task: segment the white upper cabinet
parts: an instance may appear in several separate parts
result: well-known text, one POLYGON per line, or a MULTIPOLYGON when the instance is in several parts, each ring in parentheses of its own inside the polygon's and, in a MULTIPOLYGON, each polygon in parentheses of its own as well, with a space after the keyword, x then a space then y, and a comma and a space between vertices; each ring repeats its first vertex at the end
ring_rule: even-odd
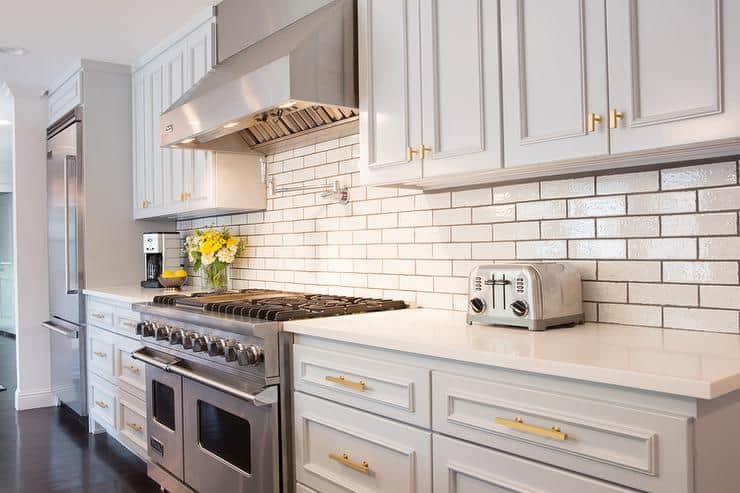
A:
POLYGON ((423 147, 417 156, 423 159, 423 177, 493 169, 501 166, 501 133, 499 71, 499 31, 497 2, 488 0, 470 0, 462 2, 450 0, 420 2, 421 75, 423 147))
MULTIPOLYGON (((158 122, 160 114, 173 103, 180 98, 189 87, 186 62, 187 58, 187 43, 183 41, 168 49, 161 57, 163 84, 163 90, 162 105, 160 111, 156 112, 156 118, 158 122)), ((171 208, 186 200, 184 184, 184 156, 182 150, 160 149, 162 158, 164 195, 164 208, 171 208)))
POLYGON ((609 56, 609 74, 610 108, 623 114, 611 134, 611 152, 619 153, 734 137, 740 135, 740 33, 736 27, 740 18, 740 4, 736 1, 708 0, 608 0, 607 5, 607 33, 609 56))
POLYGON ((371 184, 414 182, 423 178, 495 168, 501 166, 501 149, 498 22, 498 1, 476 1, 456 2, 451 0, 423 1, 361 0, 358 6, 359 33, 360 145, 360 166, 364 183, 371 184))
POLYGON ((422 175, 421 161, 417 159, 412 160, 410 152, 421 144, 421 100, 419 36, 419 0, 360 0, 358 4, 358 28, 360 115, 360 166, 366 183, 381 183, 420 179, 422 175))
POLYGON ((607 94, 604 7, 603 1, 569 0, 502 0, 501 9, 502 35, 502 73, 505 161, 507 166, 568 159, 608 153, 608 133, 606 129, 607 94), (594 120, 593 131, 589 127, 590 118, 594 120))

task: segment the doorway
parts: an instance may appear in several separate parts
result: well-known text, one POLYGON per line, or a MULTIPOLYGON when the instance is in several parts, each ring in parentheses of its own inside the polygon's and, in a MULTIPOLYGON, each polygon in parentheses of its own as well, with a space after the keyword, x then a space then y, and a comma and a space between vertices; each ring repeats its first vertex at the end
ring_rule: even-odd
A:
MULTIPOLYGON (((15 351, 15 336, 16 332, 14 316, 14 290, 13 247, 13 226, 12 173, 13 151, 12 101, 10 95, 0 92, 0 334, 1 339, 0 344, 3 351, 15 351)), ((5 365, 0 371, 0 391, 15 387, 15 368, 12 372, 5 365)), ((3 356, 3 361, 8 360, 3 356)))

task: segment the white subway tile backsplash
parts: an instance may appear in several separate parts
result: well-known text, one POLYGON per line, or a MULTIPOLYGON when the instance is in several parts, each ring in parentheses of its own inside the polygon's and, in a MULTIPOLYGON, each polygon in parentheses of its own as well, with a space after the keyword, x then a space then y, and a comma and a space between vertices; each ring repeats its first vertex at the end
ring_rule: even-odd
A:
POLYGON ((494 186, 492 193, 493 203, 497 204, 535 200, 540 199, 539 190, 539 183, 527 183, 523 184, 511 185, 494 186))
POLYGON ((545 201, 518 203, 516 207, 516 216, 519 221, 546 219, 554 219, 566 217, 566 202, 563 200, 553 200, 551 201, 545 201))
POLYGON ((600 176, 596 178, 596 182, 597 194, 602 195, 636 193, 657 191, 659 188, 659 171, 648 171, 635 173, 621 174, 600 176))
POLYGON ((713 189, 698 190, 699 204, 699 211, 735 210, 740 209, 740 187, 728 187, 713 189))
POLYGON ((211 225, 228 225, 249 244, 231 270, 233 288, 254 287, 403 299, 420 305, 467 310, 468 273, 479 263, 544 260, 568 263, 581 272, 586 320, 719 331, 736 331, 740 304, 738 214, 740 199, 736 163, 724 162, 665 169, 481 187, 461 191, 424 193, 417 189, 362 186, 358 170, 359 139, 354 135, 268 157, 268 172, 280 183, 324 184, 336 180, 350 187, 350 204, 338 204, 316 192, 293 192, 269 198, 267 211, 177 222, 180 232, 211 225))
POLYGON ((603 237, 627 238, 640 237, 655 237, 660 236, 660 219, 656 216, 641 216, 637 217, 621 217, 597 218, 597 237, 603 237))
POLYGON ((661 186, 663 190, 684 189, 717 186, 733 184, 737 184, 737 167, 735 162, 725 162, 676 168, 665 169, 661 171, 661 186))
POLYGON ((733 212, 729 213, 715 213, 689 214, 661 216, 661 227, 663 236, 707 236, 718 235, 737 234, 738 222, 736 213, 733 212))
POLYGON ((664 323, 665 327, 721 332, 736 333, 740 332, 738 324, 738 311, 689 308, 664 307, 664 323))
POLYGON ((629 258, 634 259, 695 259, 697 254, 696 238, 653 238, 649 239, 628 239, 629 254, 629 258))
POLYGON ((607 216, 624 215, 626 211, 625 196, 596 197, 568 200, 568 213, 569 217, 590 217, 607 216))
POLYGON ((540 190, 542 199, 566 198, 594 195, 595 191, 595 177, 585 177, 583 178, 575 178, 551 181, 545 181, 541 182, 540 190))

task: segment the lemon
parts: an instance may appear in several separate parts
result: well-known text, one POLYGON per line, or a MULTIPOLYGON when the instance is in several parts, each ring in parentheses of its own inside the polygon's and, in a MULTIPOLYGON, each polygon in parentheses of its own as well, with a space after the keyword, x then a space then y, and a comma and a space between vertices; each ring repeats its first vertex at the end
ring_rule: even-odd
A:
POLYGON ((165 278, 170 278, 175 277, 175 274, 170 270, 164 270, 162 273, 162 277, 165 278))
POLYGON ((174 273, 174 277, 178 277, 179 278, 183 277, 187 277, 187 272, 181 268, 174 273))

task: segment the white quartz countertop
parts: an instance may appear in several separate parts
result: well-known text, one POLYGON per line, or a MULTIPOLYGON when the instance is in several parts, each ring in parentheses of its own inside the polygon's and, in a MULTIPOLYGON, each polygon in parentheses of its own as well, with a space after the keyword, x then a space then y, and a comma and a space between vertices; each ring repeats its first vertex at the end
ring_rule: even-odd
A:
POLYGON ((286 322, 284 328, 290 332, 427 356, 569 378, 704 399, 711 399, 740 388, 740 335, 595 323, 538 332, 499 326, 467 325, 463 312, 419 308, 286 322))
MULTIPOLYGON (((172 290, 149 288, 144 288, 139 285, 124 285, 119 286, 100 288, 87 288, 83 290, 83 294, 99 298, 128 303, 136 303, 151 302, 155 296, 174 292, 172 290)), ((198 290, 190 286, 184 286, 180 292, 185 293, 193 292, 198 290)))

